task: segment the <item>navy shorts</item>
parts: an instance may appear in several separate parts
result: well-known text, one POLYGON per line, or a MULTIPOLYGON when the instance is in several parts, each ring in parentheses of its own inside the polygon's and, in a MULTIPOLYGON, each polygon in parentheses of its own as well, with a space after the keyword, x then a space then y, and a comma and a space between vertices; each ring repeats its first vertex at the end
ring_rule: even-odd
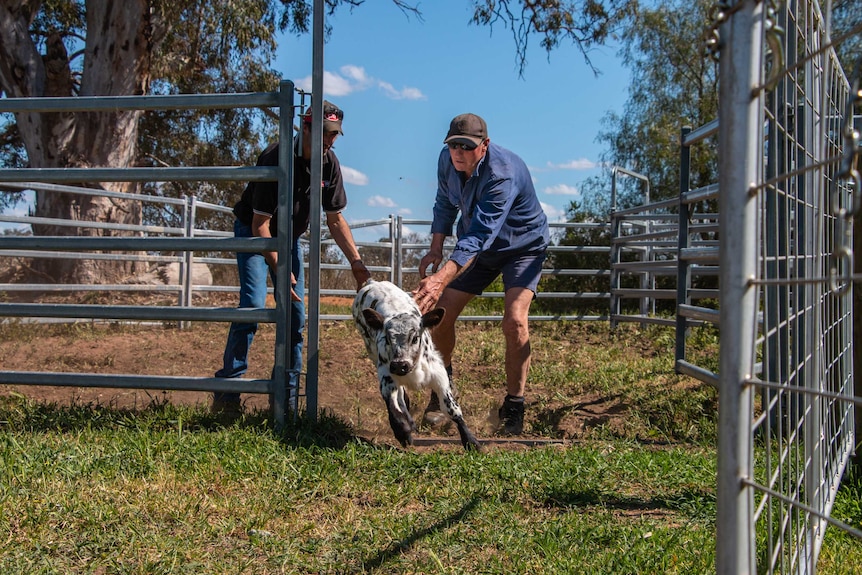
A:
POLYGON ((516 254, 509 257, 502 257, 498 254, 491 255, 481 253, 467 270, 450 283, 447 287, 475 295, 480 295, 502 272, 504 290, 515 287, 529 288, 535 295, 541 275, 542 267, 546 257, 546 251, 536 253, 516 254))

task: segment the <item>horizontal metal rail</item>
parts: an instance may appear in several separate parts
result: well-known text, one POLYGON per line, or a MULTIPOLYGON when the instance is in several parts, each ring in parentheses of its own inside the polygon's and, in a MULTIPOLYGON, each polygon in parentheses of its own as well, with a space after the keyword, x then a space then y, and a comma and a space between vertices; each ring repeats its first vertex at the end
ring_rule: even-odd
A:
POLYGON ((691 146, 701 142, 710 137, 718 134, 719 126, 719 119, 714 119, 708 123, 692 130, 685 135, 682 139, 682 146, 691 146))
MULTIPOLYGON (((719 193, 719 188, 718 184, 711 184, 699 188, 693 189, 683 194, 680 200, 683 203, 690 204, 709 200, 718 199, 719 193)), ((717 214, 698 214, 697 217, 702 218, 707 218, 711 216, 717 219, 717 214)))
POLYGON ((270 108, 279 106, 278 92, 256 92, 255 93, 209 94, 142 95, 134 96, 83 96, 73 97, 9 98, 0 99, 0 112, 22 113, 27 112, 77 112, 131 110, 153 111, 159 110, 219 109, 242 108, 270 108))
POLYGON ((691 304, 679 304, 677 308, 677 313, 682 316, 690 319, 694 319, 712 323, 718 326, 720 315, 719 310, 690 305, 691 304))
POLYGON ((675 371, 680 374, 689 376, 718 389, 718 375, 711 371, 691 363, 685 360, 679 359, 675 361, 675 371))
POLYGON ((716 247, 694 247, 679 250, 679 258, 689 262, 706 263, 719 263, 719 249, 716 247))
POLYGON ((49 293, 72 292, 107 292, 118 291, 165 292, 179 292, 183 290, 183 286, 179 285, 155 284, 18 284, 2 283, 0 287, 0 292, 42 292, 49 293))
POLYGON ((127 224, 123 224, 108 222, 99 222, 83 220, 71 220, 56 218, 52 218, 25 216, 10 216, 0 215, 0 221, 11 223, 21 223, 43 225, 47 225, 59 227, 70 227, 90 229, 107 229, 120 231, 139 232, 144 232, 152 234, 170 234, 181 235, 186 231, 181 228, 177 228, 161 226, 127 224))
POLYGON ((615 322, 624 323, 622 322, 649 324, 668 326, 674 326, 676 321, 674 318, 664 318, 650 315, 640 314, 611 314, 610 319, 615 322))
POLYGON ((253 166, 211 166, 213 167, 109 168, 11 168, 0 170, 0 183, 26 181, 80 183, 87 182, 153 182, 176 181, 274 181, 278 179, 278 167, 253 166))
POLYGON ((91 253, 69 252, 34 250, 4 250, 0 249, 0 257, 37 258, 64 259, 81 259, 115 261, 119 260, 126 261, 141 261, 167 263, 180 262, 184 260, 181 256, 171 256, 157 255, 134 253, 130 254, 124 253, 91 253))
POLYGON ((677 207, 679 200, 678 198, 670 198, 672 199, 663 200, 644 205, 640 205, 629 208, 615 210, 613 214, 613 218, 625 218, 628 216, 640 214, 643 219, 661 218, 666 219, 674 219, 678 218, 678 214, 672 214, 664 213, 644 215, 654 211, 677 207))
POLYGON ((271 308, 221 308, 165 306, 129 306, 74 304, 36 304, 0 303, 0 317, 76 318, 142 320, 193 321, 256 323, 276 323, 276 310, 271 308))
POLYGON ((88 237, 78 236, 74 237, 52 236, 0 236, 0 249, 28 250, 84 251, 91 250, 114 251, 136 251, 140 252, 157 251, 227 251, 250 252, 275 251, 278 247, 276 238, 243 238, 227 237, 223 238, 155 237, 88 237))
POLYGON ((676 299, 676 289, 646 289, 620 288, 613 292, 621 298, 635 298, 676 299))
MULTIPOLYGON (((177 198, 154 196, 147 194, 119 192, 97 188, 90 188, 55 184, 44 182, 22 182, 16 181, 4 183, 2 187, 23 190, 38 190, 87 196, 104 197, 128 200, 134 200, 172 205, 185 205, 186 200, 182 198, 177 198)), ((232 211, 222 206, 216 206, 210 203, 209 206, 227 211, 232 211)))
POLYGON ((224 378, 179 376, 162 376, 119 374, 95 374, 55 372, 5 371, 0 370, 0 383, 14 385, 42 385, 76 387, 150 389, 184 391, 213 391, 218 392, 268 394, 272 392, 272 380, 264 379, 224 378))
POLYGON ((670 273, 675 274, 677 269, 676 261, 643 261, 623 262, 612 264, 613 269, 618 270, 643 272, 662 273, 670 273))

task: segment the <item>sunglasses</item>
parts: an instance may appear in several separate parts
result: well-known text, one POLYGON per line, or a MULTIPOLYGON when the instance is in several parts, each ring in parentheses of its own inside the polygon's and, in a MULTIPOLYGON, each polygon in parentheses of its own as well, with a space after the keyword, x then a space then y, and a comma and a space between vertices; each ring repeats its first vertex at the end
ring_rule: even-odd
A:
POLYGON ((324 109, 323 114, 323 118, 327 121, 339 121, 343 120, 343 111, 339 109, 334 109, 330 108, 328 109, 324 109))
POLYGON ((448 148, 451 150, 474 151, 477 147, 476 145, 461 143, 452 142, 447 144, 448 148))
MULTIPOLYGON (((323 120, 328 121, 342 121, 344 114, 341 109, 325 108, 323 111, 323 120)), ((307 111, 303 116, 303 119, 310 124, 312 115, 310 106, 307 111)))

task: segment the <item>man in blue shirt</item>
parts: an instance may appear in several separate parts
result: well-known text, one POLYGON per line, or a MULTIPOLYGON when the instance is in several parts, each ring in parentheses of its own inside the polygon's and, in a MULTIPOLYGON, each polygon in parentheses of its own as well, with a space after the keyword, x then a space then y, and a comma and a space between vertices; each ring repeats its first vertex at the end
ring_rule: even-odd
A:
MULTIPOLYGON (((455 322, 467 303, 482 292, 502 273, 505 295, 505 306, 502 327, 506 343, 505 363, 507 394, 499 413, 506 434, 519 434, 523 431, 525 385, 530 364, 530 350, 528 320, 530 305, 535 296, 549 240, 547 219, 538 200, 528 168, 519 156, 489 141, 485 120, 470 113, 457 116, 451 122, 438 162, 438 187, 433 213, 431 248, 419 264, 420 282, 413 295, 423 313, 437 306, 446 309, 444 320, 433 331, 434 342, 441 353, 451 377, 451 365, 455 342, 455 322), (456 245, 448 260, 443 264, 443 245, 445 237, 450 235, 459 212, 456 245), (430 265, 432 274, 426 274, 430 265)), ((439 399, 433 393, 425 415, 425 421, 434 424, 444 418, 438 417, 439 399)))

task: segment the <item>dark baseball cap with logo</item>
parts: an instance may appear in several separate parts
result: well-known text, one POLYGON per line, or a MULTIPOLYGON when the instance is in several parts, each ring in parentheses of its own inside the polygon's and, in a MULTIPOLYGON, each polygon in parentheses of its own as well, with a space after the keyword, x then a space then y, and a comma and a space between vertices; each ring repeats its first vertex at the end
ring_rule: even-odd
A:
MULTIPOLYGON (((326 100, 323 101, 323 125, 324 131, 329 132, 335 131, 342 135, 344 134, 342 129, 343 111, 337 106, 326 100)), ((303 118, 306 123, 311 123, 312 115, 312 110, 310 105, 303 118)))
POLYGON ((487 137, 487 127, 485 122, 480 116, 470 113, 466 113, 457 116, 451 121, 449 130, 444 141, 445 144, 454 143, 463 143, 474 146, 480 145, 487 137))

